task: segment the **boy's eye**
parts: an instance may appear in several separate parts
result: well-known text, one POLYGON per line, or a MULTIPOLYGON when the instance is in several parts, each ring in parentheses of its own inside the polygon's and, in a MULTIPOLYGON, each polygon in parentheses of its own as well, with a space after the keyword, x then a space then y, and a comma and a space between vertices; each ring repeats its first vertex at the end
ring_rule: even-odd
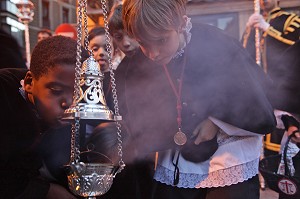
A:
POLYGON ((160 44, 165 44, 167 42, 167 38, 161 38, 163 39, 159 39, 158 42, 160 44))
POLYGON ((54 95, 59 95, 63 93, 63 89, 59 88, 51 87, 53 88, 50 88, 51 93, 54 95))
POLYGON ((97 47, 92 47, 92 51, 95 52, 97 52, 99 48, 97 47))
POLYGON ((119 41, 122 40, 123 36, 119 34, 116 34, 112 37, 115 39, 119 41))

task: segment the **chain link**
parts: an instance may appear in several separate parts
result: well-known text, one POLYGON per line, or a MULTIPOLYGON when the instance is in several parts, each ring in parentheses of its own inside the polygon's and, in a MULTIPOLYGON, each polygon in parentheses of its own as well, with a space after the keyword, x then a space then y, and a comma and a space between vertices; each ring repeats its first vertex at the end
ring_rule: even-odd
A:
MULTIPOLYGON (((76 113, 79 113, 78 103, 80 98, 80 75, 81 71, 82 35, 84 29, 84 48, 92 53, 92 51, 88 49, 88 39, 87 16, 87 0, 78 0, 78 4, 77 35, 77 52, 76 56, 75 79, 74 88, 73 107, 75 107, 76 113), (82 18, 84 26, 82 29, 82 18)), ((115 113, 115 118, 120 118, 119 108, 118 103, 116 86, 113 69, 112 56, 112 48, 110 42, 111 40, 109 34, 108 21, 107 19, 108 15, 106 3, 106 0, 101 0, 104 19, 104 23, 106 42, 106 46, 108 54, 109 60, 108 58, 109 65, 113 98, 115 113)), ((79 139, 80 123, 80 119, 79 115, 75 115, 75 122, 72 126, 71 131, 71 162, 75 162, 75 163, 79 162, 80 156, 80 150, 79 145, 80 141, 79 139)), ((118 154, 120 157, 119 165, 121 169, 120 168, 119 172, 124 168, 125 164, 122 158, 123 157, 122 146, 121 125, 119 121, 116 121, 117 132, 118 146, 118 154)))
POLYGON ((107 9, 106 0, 101 0, 102 8, 103 13, 104 25, 106 40, 106 46, 108 54, 109 60, 108 58, 110 74, 112 91, 113 97, 114 106, 116 122, 118 142, 118 154, 120 157, 119 165, 121 169, 120 168, 119 172, 124 168, 125 164, 122 158, 123 157, 122 146, 121 126, 121 123, 117 120, 121 117, 119 111, 118 101, 115 79, 113 70, 112 55, 112 50, 110 41, 111 41, 109 34, 108 19, 108 13, 107 9))
MULTIPOLYGON (((75 107, 75 110, 77 114, 79 111, 78 104, 80 97, 80 82, 81 62, 81 58, 82 48, 81 50, 82 44, 81 45, 82 35, 82 13, 83 3, 85 3, 81 0, 78 0, 78 6, 77 15, 78 15, 77 22, 77 42, 76 59, 75 74, 74 91, 73 102, 72 106, 75 107)), ((80 119, 77 115, 75 118, 75 122, 72 126, 71 131, 71 152, 70 161, 73 162, 78 162, 80 153, 79 148, 79 139, 80 119)))
POLYGON ((88 30, 88 26, 87 11, 87 0, 84 0, 83 15, 84 25, 83 30, 84 28, 84 49, 86 49, 93 57, 93 51, 90 49, 89 49, 88 45, 89 47, 88 34, 89 36, 88 30))

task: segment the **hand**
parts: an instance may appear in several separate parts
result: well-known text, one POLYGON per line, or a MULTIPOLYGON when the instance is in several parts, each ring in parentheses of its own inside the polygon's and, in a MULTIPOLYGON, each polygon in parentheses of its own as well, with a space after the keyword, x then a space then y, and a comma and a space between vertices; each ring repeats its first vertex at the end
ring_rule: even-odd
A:
POLYGON ((252 29, 252 27, 261 29, 261 30, 265 31, 269 28, 270 24, 267 22, 265 20, 262 15, 258 14, 259 13, 256 13, 252 14, 249 18, 247 23, 247 27, 251 27, 252 29))
POLYGON ((69 191, 62 186, 58 184, 50 183, 50 187, 48 193, 46 197, 48 199, 76 199, 76 196, 72 195, 69 191))
POLYGON ((299 131, 295 133, 293 137, 292 135, 291 141, 295 143, 300 143, 300 133, 298 128, 294 126, 291 126, 289 127, 287 133, 288 131, 288 136, 292 134, 292 133, 297 130, 299 131))
POLYGON ((207 119, 206 119, 199 124, 193 132, 193 135, 183 147, 181 150, 181 154, 183 158, 189 161, 197 163, 202 162, 207 160, 215 153, 218 148, 217 137, 216 135, 219 129, 211 120, 207 119))
POLYGON ((214 138, 217 133, 219 129, 219 127, 214 124, 211 120, 207 119, 203 121, 196 127, 196 128, 193 132, 192 138, 196 138, 195 139, 194 143, 197 145, 202 142, 206 141, 211 140, 214 138))

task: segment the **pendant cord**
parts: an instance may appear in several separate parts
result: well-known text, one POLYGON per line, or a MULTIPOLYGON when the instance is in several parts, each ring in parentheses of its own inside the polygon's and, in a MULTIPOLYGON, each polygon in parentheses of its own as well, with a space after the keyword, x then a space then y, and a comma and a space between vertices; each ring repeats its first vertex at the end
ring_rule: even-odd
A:
POLYGON ((181 131, 182 123, 182 115, 181 117, 182 109, 182 105, 181 101, 182 93, 182 88, 184 72, 186 64, 186 55, 184 55, 183 65, 181 69, 181 72, 178 86, 178 90, 177 90, 173 80, 172 79, 170 75, 169 71, 167 67, 167 65, 163 65, 165 72, 166 75, 172 89, 175 96, 176 96, 177 100, 176 108, 177 110, 177 122, 179 131, 181 131))

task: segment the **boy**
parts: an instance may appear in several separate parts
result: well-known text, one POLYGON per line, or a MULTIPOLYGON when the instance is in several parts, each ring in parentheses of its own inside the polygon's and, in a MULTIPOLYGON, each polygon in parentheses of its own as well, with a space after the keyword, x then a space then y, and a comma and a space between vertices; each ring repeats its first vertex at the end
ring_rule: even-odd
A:
POLYGON ((115 43, 120 50, 128 57, 132 57, 135 53, 139 46, 138 42, 129 36, 127 34, 124 30, 122 19, 122 3, 118 5, 114 6, 110 14, 108 21, 109 31, 113 38, 115 43))
POLYGON ((20 69, 4 69, 0 70, 0 89, 3 94, 0 98, 1 110, 1 127, 0 152, 1 170, 0 195, 5 198, 54 198, 60 195, 60 198, 76 198, 66 190, 57 184, 50 183, 39 175, 39 169, 41 166, 41 160, 36 149, 40 136, 45 130, 65 125, 62 119, 64 111, 71 105, 72 101, 74 86, 76 54, 76 41, 72 39, 61 36, 56 36, 39 42, 33 51, 31 61, 30 70, 20 69))
MULTIPOLYGON (((153 161, 148 159, 130 161, 128 160, 131 155, 132 151, 124 151, 123 154, 124 154, 123 158, 125 162, 126 166, 122 172, 117 175, 111 188, 105 195, 101 196, 101 198, 106 199, 116 199, 120 198, 125 199, 147 199, 151 197, 151 189, 153 174, 153 161)), ((139 53, 140 53, 139 44, 124 31, 122 19, 122 5, 120 4, 113 7, 108 20, 109 32, 113 38, 113 40, 116 45, 125 55, 118 67, 115 71, 115 75, 117 90, 123 90, 124 84, 122 84, 126 72, 130 67, 135 66, 131 63, 131 59, 139 53)), ((122 116, 126 111, 126 105, 122 102, 124 102, 122 93, 121 95, 118 95, 118 100, 120 103, 120 109, 122 116)), ((94 136, 92 135, 93 139, 98 136, 98 137, 103 136, 104 131, 111 131, 110 134, 113 135, 116 130, 112 128, 105 128, 101 134, 96 132, 94 136)), ((125 137, 123 146, 125 147, 127 143, 126 141, 127 135, 123 134, 123 138, 125 137)), ((125 123, 121 123, 124 128, 126 125, 125 117, 125 123)), ((121 130, 125 133, 125 128, 121 130)), ((131 148, 134 148, 133 144, 131 148)), ((114 104, 107 102, 112 105, 114 104)))
POLYGON ((259 199, 258 163, 260 154, 262 135, 269 132, 276 126, 272 108, 258 82, 264 82, 263 73, 236 40, 224 34, 212 26, 200 24, 192 28, 190 20, 186 15, 186 0, 163 0, 159 1, 147 0, 126 0, 123 5, 123 21, 124 27, 128 34, 138 41, 144 54, 158 65, 137 61, 136 65, 128 68, 127 75, 124 79, 125 91, 118 89, 119 93, 124 93, 128 112, 127 116, 132 136, 132 145, 136 146, 136 155, 146 152, 160 150, 158 164, 155 171, 154 179, 156 180, 153 198, 203 198, 210 199, 215 198, 232 199, 244 198, 259 199))

